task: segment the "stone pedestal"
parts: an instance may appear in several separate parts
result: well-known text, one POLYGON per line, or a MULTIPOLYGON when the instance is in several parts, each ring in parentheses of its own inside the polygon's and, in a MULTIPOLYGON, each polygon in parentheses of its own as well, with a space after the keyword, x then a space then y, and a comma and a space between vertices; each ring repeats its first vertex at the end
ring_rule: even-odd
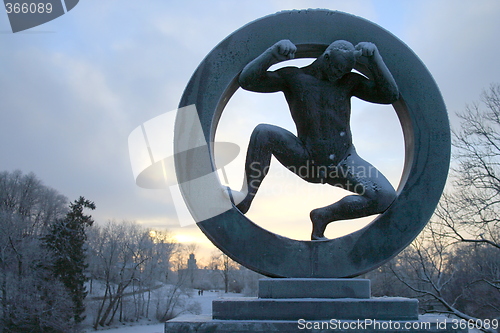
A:
POLYGON ((259 298, 233 298, 214 300, 212 318, 200 316, 185 316, 168 321, 165 325, 165 332, 174 333, 209 332, 213 333, 266 332, 348 332, 352 333, 357 332, 467 332, 467 330, 452 330, 451 324, 420 321, 418 314, 418 301, 413 299, 393 297, 371 298, 370 281, 363 279, 264 279, 259 281, 259 298))

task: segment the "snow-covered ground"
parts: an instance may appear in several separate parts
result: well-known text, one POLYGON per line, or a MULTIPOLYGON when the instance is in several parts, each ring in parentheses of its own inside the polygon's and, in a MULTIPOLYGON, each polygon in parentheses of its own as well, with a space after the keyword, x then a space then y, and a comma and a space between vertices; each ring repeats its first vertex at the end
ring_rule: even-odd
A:
POLYGON ((164 333, 164 324, 155 324, 153 325, 144 325, 126 326, 119 328, 104 330, 101 332, 110 333, 164 333))
MULTIPOLYGON (((127 327, 106 330, 102 333, 164 333, 164 325, 162 324, 157 324, 153 325, 139 325, 127 327)), ((470 330, 469 333, 478 333, 481 331, 477 330, 470 330)), ((426 319, 429 320, 429 318, 426 319)))
MULTIPOLYGON (((164 324, 148 324, 146 321, 143 325, 139 323, 133 326, 127 325, 122 325, 124 326, 103 330, 99 330, 99 332, 108 333, 164 333, 164 324)), ((225 294, 222 292, 215 292, 205 291, 203 296, 198 296, 196 290, 194 293, 193 300, 199 303, 201 307, 201 314, 211 315, 212 311, 212 301, 219 298, 237 297, 241 297, 244 295, 231 293, 225 294)), ((426 315, 421 317, 422 320, 433 322, 440 321, 444 321, 446 317, 439 315, 426 315)), ((469 333, 479 333, 479 330, 470 330, 469 333)), ((87 332, 94 332, 96 331, 90 330, 87 332)))
MULTIPOLYGON (((99 332, 108 333, 164 333, 164 324, 153 324, 151 325, 146 322, 144 324, 130 325, 121 325, 121 327, 112 328, 104 330, 99 330, 99 332)), ((201 307, 201 314, 211 315, 212 311, 212 301, 219 298, 224 297, 224 298, 231 297, 242 297, 242 294, 229 293, 204 291, 203 296, 198 296, 196 289, 193 294, 192 300, 198 302, 201 307)), ((96 332, 91 330, 86 331, 89 332, 96 332)))

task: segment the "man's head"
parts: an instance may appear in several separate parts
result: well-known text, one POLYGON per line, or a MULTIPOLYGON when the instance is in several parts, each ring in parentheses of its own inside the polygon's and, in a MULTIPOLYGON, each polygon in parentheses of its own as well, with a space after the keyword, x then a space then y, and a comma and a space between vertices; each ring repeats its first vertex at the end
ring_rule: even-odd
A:
POLYGON ((356 51, 352 43, 344 40, 338 40, 331 43, 320 57, 321 64, 322 69, 330 81, 335 81, 353 69, 356 61, 358 51, 356 51))

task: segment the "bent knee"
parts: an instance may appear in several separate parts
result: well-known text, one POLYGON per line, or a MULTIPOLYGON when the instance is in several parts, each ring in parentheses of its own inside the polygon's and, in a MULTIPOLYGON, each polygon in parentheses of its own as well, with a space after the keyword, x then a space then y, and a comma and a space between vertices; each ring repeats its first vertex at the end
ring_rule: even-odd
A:
POLYGON ((392 189, 385 189, 381 191, 378 192, 376 197, 373 199, 375 202, 378 211, 381 213, 388 209, 395 199, 396 199, 397 195, 395 190, 391 188, 392 189))
POLYGON ((273 132, 275 131, 277 127, 274 125, 262 123, 260 124, 258 124, 254 129, 255 132, 273 132))
POLYGON ((277 126, 268 124, 259 124, 254 128, 251 139, 254 145, 256 145, 272 147, 278 144, 278 145, 283 143, 289 141, 288 133, 283 129, 277 126))
POLYGON ((258 124, 254 129, 252 133, 252 137, 258 139, 259 141, 266 140, 266 141, 271 137, 273 132, 274 132, 273 127, 273 125, 265 124, 258 124))
POLYGON ((385 211, 390 206, 397 196, 396 192, 391 186, 384 188, 370 188, 369 190, 365 188, 367 190, 362 193, 357 193, 368 200, 368 204, 371 208, 370 209, 376 213, 381 213, 385 211))
POLYGON ((279 130, 280 128, 274 125, 266 124, 259 124, 254 128, 253 133, 254 135, 258 135, 260 137, 271 137, 275 135, 279 130))

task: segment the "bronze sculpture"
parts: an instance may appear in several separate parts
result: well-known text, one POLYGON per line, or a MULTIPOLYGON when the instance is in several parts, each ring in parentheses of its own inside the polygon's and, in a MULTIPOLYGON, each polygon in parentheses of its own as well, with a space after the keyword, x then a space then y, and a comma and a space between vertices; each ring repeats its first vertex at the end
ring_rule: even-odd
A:
POLYGON ((261 124, 255 128, 250 139, 245 165, 245 182, 241 194, 231 191, 231 197, 239 197, 237 207, 243 214, 248 211, 255 195, 269 168, 272 154, 284 166, 308 182, 327 184, 341 188, 354 193, 328 206, 315 209, 309 214, 313 225, 311 240, 323 240, 326 226, 331 222, 362 217, 384 212, 396 197, 396 192, 387 179, 372 165, 358 156, 352 142, 352 136, 349 123, 351 111, 350 98, 354 96, 366 101, 381 104, 391 104, 399 98, 399 92, 396 83, 384 62, 375 44, 368 42, 360 42, 355 47, 350 42, 342 40, 335 41, 310 65, 302 68, 294 67, 284 67, 272 72, 268 70, 273 64, 293 58, 297 49, 291 41, 285 39, 276 43, 244 67, 239 77, 239 83, 242 88, 250 91, 267 93, 280 91, 284 93, 297 129, 297 136, 287 130, 273 125, 261 124), (372 79, 351 71, 360 57, 364 57, 372 74, 372 79))
MULTIPOLYGON (((389 32, 369 21, 346 13, 321 9, 280 12, 254 21, 231 34, 212 50, 199 65, 186 87, 179 105, 174 134, 175 169, 180 190, 193 218, 201 230, 216 246, 233 259, 248 268, 270 277, 317 278, 353 277, 369 271, 385 263, 403 249, 418 235, 433 213, 446 181, 450 155, 450 134, 448 118, 443 99, 436 84, 427 68, 409 47, 389 32), (271 232, 257 225, 232 204, 227 195, 234 192, 221 191, 221 183, 217 176, 212 147, 217 133, 217 125, 231 96, 240 88, 238 78, 243 69, 272 45, 285 38, 293 41, 297 48, 296 58, 319 58, 334 40, 346 40, 356 45, 362 41, 371 41, 377 46, 398 87, 400 97, 392 106, 400 121, 405 144, 405 160, 403 172, 397 188, 397 196, 386 210, 363 228, 344 236, 324 241, 305 241, 291 239, 271 232), (202 143, 210 149, 201 149, 202 143), (194 108, 194 112, 183 112, 194 108)), ((365 57, 359 57, 354 68, 368 78, 373 78, 365 57)), ((242 199, 235 197, 237 204, 242 199)))

